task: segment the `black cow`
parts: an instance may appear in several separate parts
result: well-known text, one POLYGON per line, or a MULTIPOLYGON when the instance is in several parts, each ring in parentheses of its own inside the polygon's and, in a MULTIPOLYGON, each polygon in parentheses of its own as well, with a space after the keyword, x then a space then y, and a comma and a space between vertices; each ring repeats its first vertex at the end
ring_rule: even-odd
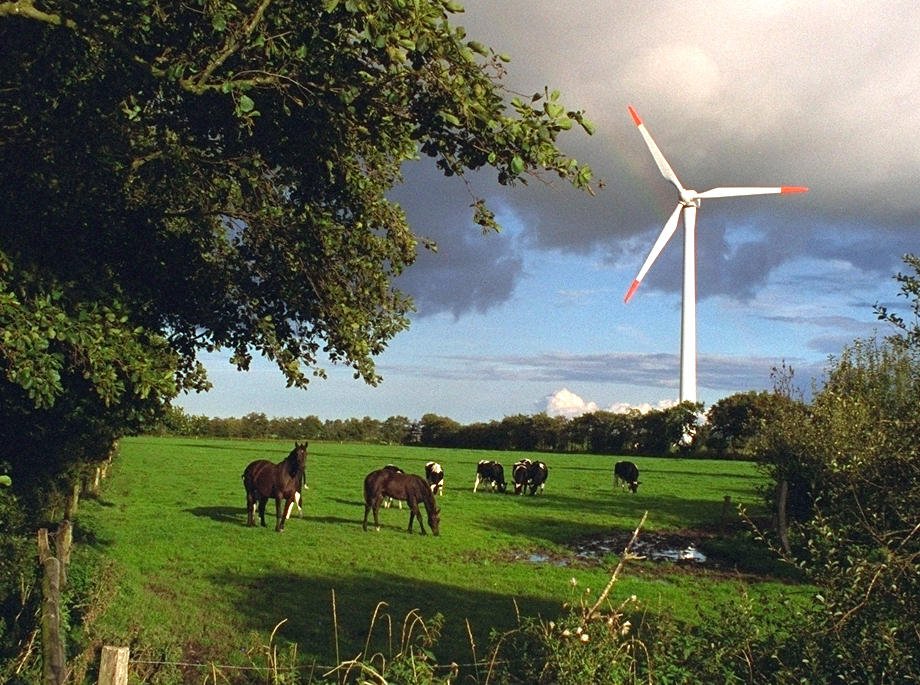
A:
POLYGON ((505 493, 507 485, 504 476, 504 471, 502 465, 498 462, 487 460, 480 460, 477 466, 476 478, 474 483, 473 492, 476 492, 479 484, 483 482, 487 483, 493 492, 496 491, 505 493))
POLYGON ((443 494, 444 476, 443 470, 441 465, 433 460, 426 463, 425 468, 426 479, 430 486, 433 494, 438 495, 443 494))
POLYGON ((540 461, 535 461, 530 464, 528 468, 528 485, 530 489, 530 495, 534 495, 538 489, 542 492, 545 488, 545 483, 548 477, 548 468, 544 462, 540 461))
POLYGON ((634 494, 636 492, 639 484, 639 471, 637 467, 634 463, 627 461, 623 461, 615 463, 614 470, 614 487, 619 484, 624 487, 628 487, 634 494))
POLYGON ((514 494, 523 494, 530 477, 529 473, 531 462, 529 459, 524 458, 514 463, 512 467, 512 478, 514 485, 514 494))

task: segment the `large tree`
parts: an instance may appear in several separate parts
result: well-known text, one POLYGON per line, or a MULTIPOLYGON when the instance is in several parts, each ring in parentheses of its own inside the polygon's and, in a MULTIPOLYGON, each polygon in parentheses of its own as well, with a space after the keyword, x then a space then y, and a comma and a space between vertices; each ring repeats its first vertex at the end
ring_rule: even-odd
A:
MULTIPOLYGON (((576 125, 591 131, 581 112, 567 110, 549 89, 524 100, 510 97, 501 84, 507 58, 466 37, 452 17, 463 9, 452 0, 330 0, 305 4, 294 0, 190 0, 181 4, 146 0, 14 0, 0 3, 0 391, 1 412, 0 450, 15 443, 0 459, 21 463, 63 448, 62 435, 88 438, 88 449, 155 412, 182 390, 208 388, 196 356, 201 350, 228 349, 240 370, 258 353, 276 362, 290 385, 302 387, 329 362, 349 365, 364 382, 379 381, 373 359, 407 324, 412 302, 391 283, 414 259, 420 243, 399 207, 386 199, 407 161, 428 155, 448 177, 491 165, 504 185, 543 171, 587 189, 591 172, 559 152, 556 136, 576 125)), ((494 216, 471 190, 472 218, 486 229, 496 228, 494 216)))

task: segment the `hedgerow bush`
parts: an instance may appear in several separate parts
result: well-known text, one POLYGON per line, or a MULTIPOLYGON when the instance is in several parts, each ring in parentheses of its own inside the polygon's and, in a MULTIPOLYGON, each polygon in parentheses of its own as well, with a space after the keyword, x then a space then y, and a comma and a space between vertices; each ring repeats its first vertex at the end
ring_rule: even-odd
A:
POLYGON ((28 648, 30 633, 39 601, 36 592, 37 575, 35 541, 24 533, 25 517, 17 498, 8 487, 0 485, 0 682, 13 682, 21 661, 18 657, 28 648))

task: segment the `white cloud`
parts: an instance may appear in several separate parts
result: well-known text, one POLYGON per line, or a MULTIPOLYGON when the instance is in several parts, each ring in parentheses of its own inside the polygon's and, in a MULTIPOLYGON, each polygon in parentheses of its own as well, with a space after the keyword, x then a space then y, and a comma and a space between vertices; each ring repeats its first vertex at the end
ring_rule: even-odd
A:
POLYGON ((563 388, 547 398, 546 411, 547 415, 552 416, 563 416, 567 418, 573 418, 588 413, 592 413, 598 411, 598 405, 593 402, 587 402, 579 396, 565 388, 563 388))
POLYGON ((649 403, 641 403, 637 405, 621 402, 612 404, 607 410, 613 413, 618 413, 625 414, 637 410, 640 414, 644 414, 654 410, 664 410, 676 406, 677 400, 670 399, 660 400, 660 401, 653 405, 649 403))
MULTIPOLYGON (((563 416, 567 418, 574 418, 585 414, 597 412, 600 408, 596 402, 586 400, 566 388, 562 389, 547 397, 545 412, 550 416, 563 416)), ((625 414, 633 411, 637 411, 642 414, 655 410, 662 410, 675 406, 678 401, 665 399, 654 404, 646 403, 635 405, 623 402, 618 402, 611 405, 604 411, 625 414)))

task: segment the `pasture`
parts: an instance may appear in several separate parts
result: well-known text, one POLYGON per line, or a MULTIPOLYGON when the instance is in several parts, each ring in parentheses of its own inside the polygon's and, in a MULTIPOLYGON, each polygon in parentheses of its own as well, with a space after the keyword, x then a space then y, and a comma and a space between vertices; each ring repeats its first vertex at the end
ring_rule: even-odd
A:
MULTIPOLYGON (((633 458, 641 472, 638 494, 612 487, 613 456, 529 454, 547 462, 550 470, 545 492, 531 497, 472 490, 478 460, 495 459, 509 467, 522 453, 325 443, 309 444, 302 519, 294 515, 280 534, 270 527, 248 527, 241 473, 255 458, 280 462, 292 449, 292 442, 138 437, 124 440, 99 498, 81 503, 75 567, 97 565, 111 581, 111 595, 88 629, 87 640, 132 647, 132 658, 153 663, 133 665, 134 673, 159 673, 157 682, 183 682, 178 674, 195 667, 165 665, 161 661, 248 666, 279 623, 275 643, 296 646, 299 662, 320 669, 357 655, 365 645, 376 607, 382 601, 392 624, 378 615, 370 644, 386 653, 389 638, 397 642, 404 617, 415 609, 427 620, 439 613, 444 617, 442 636, 433 650, 439 663, 467 664, 484 654, 491 631, 516 627, 517 614, 554 618, 564 602, 594 601, 616 562, 614 555, 591 562, 576 557, 571 544, 585 537, 632 531, 647 510, 646 532, 714 529, 722 513, 724 496, 758 511, 756 487, 762 480, 752 464, 726 461, 633 458), (434 459, 445 467, 444 494, 437 498, 441 511, 440 536, 407 534, 408 509, 380 509, 381 531, 362 531, 364 475, 391 462, 411 473, 424 474, 424 462, 434 459)), ((635 593, 647 615, 664 613, 693 623, 716 601, 730 601, 741 585, 735 572, 638 561, 628 567, 611 594, 612 605, 635 593)), ((745 588, 750 595, 777 593, 783 581, 758 575, 745 588)), ((269 501, 266 519, 274 523, 274 501, 269 501)), ((202 682, 201 671, 188 680, 202 682)))

